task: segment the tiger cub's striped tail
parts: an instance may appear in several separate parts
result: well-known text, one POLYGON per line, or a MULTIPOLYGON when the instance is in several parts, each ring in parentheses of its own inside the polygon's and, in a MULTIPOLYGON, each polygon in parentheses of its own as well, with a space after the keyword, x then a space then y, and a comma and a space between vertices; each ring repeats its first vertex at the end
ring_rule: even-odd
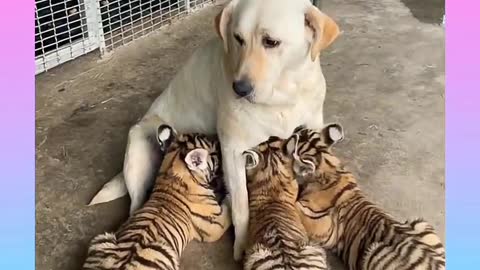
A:
MULTIPOLYGON (((411 222, 407 222, 396 227, 393 233, 401 233, 405 236, 401 239, 393 244, 384 241, 372 243, 367 250, 362 261, 362 269, 379 269, 392 270, 396 269, 400 270, 415 269, 429 269, 436 270, 445 269, 445 249, 440 239, 435 232, 432 226, 420 219, 411 222)), ((393 235, 388 237, 394 239, 397 238, 393 235)))

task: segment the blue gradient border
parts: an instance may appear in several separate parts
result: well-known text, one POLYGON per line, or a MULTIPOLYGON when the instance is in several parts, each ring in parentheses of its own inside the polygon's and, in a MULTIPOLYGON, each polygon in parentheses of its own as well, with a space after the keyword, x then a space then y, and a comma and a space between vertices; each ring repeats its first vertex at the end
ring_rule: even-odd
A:
POLYGON ((446 225, 447 269, 480 269, 479 261, 480 255, 480 237, 478 231, 480 227, 480 177, 477 171, 480 167, 480 104, 480 17, 477 13, 480 9, 480 1, 471 0, 465 1, 448 0, 446 7, 447 12, 446 25, 446 163, 446 225))
POLYGON ((10 269, 14 270, 35 269, 35 264, 35 132, 35 88, 34 75, 35 71, 34 56, 34 0, 0 0, 0 147, 0 269, 5 270, 10 269))

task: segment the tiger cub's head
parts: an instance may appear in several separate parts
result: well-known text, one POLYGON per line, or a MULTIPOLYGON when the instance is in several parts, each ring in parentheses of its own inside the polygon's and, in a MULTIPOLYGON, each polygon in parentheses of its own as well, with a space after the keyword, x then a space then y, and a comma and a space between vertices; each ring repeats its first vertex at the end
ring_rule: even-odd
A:
POLYGON ((177 134, 173 128, 167 125, 161 125, 157 130, 157 140, 160 148, 165 154, 160 170, 160 172, 165 172, 169 171, 178 176, 194 176, 197 181, 201 181, 200 184, 205 184, 216 185, 222 176, 220 145, 217 136, 210 136, 196 133, 186 134, 177 134))
POLYGON ((339 171, 343 171, 343 167, 339 159, 332 153, 331 149, 333 145, 343 140, 344 136, 343 128, 340 124, 334 123, 332 124, 328 124, 321 129, 308 129, 303 126, 300 126, 295 129, 293 135, 289 138, 293 139, 295 145, 293 153, 294 162, 293 165, 293 169, 299 182, 314 180, 318 182, 318 180, 323 180, 327 181, 338 174, 339 171))
POLYGON ((298 189, 298 185, 294 177, 294 173, 292 169, 293 161, 292 157, 295 146, 295 140, 291 138, 287 140, 272 136, 267 141, 260 144, 256 147, 246 151, 243 154, 246 165, 247 187, 250 196, 254 196, 258 195, 275 198, 293 200, 297 197, 298 189))

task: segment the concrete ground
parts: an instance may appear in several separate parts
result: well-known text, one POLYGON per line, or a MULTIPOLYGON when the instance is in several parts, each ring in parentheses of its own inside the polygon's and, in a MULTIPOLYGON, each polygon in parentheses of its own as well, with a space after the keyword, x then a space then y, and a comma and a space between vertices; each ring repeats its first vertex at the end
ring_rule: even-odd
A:
MULTIPOLYGON (((444 12, 443 1, 429 0, 420 1, 398 0, 369 1, 324 0, 323 10, 337 20, 344 33, 321 58, 328 86, 325 114, 327 121, 340 121, 346 129, 346 140, 336 149, 359 178, 361 185, 370 197, 399 218, 424 217, 433 224, 444 240, 444 29, 438 25, 444 12)), ((99 62, 97 52, 73 61, 37 77, 36 117, 37 177, 36 270, 78 270, 84 259, 89 240, 97 234, 113 230, 126 218, 129 200, 125 198, 106 204, 93 207, 85 206, 102 185, 121 169, 128 128, 140 117, 195 48, 214 35, 212 24, 213 15, 220 9, 218 5, 203 10, 159 32, 120 49, 110 58, 99 62)), ((232 262, 232 237, 231 233, 215 244, 191 244, 185 254, 182 264, 182 269, 241 269, 232 262)), ((333 269, 344 269, 336 264, 333 269)))

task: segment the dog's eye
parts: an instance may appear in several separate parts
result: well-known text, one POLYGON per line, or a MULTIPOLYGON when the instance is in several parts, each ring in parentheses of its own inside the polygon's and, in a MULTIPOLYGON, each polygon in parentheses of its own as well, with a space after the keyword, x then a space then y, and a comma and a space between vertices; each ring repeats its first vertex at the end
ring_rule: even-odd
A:
POLYGON ((281 41, 275 40, 267 36, 262 39, 262 45, 266 48, 274 48, 279 46, 281 41))
POLYGON ((236 34, 234 34, 234 37, 239 44, 239 45, 243 46, 245 42, 240 35, 236 34))

